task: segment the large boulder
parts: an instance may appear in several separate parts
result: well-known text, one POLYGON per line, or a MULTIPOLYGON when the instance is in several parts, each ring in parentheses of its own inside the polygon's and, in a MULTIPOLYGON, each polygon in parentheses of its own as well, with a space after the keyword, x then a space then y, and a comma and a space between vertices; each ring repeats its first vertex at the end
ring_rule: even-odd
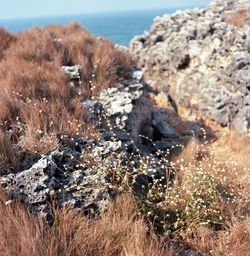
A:
POLYGON ((241 28, 230 24, 230 15, 238 10, 250 8, 250 2, 242 0, 234 1, 221 1, 219 0, 212 3, 209 7, 202 9, 198 9, 178 11, 171 15, 167 14, 161 17, 156 17, 150 30, 142 35, 136 37, 131 41, 130 48, 131 52, 137 56, 144 72, 146 80, 153 85, 171 95, 178 107, 183 106, 190 109, 197 114, 214 120, 223 126, 229 126, 241 132, 245 132, 250 129, 249 116, 248 117, 250 100, 250 26, 247 24, 241 28))

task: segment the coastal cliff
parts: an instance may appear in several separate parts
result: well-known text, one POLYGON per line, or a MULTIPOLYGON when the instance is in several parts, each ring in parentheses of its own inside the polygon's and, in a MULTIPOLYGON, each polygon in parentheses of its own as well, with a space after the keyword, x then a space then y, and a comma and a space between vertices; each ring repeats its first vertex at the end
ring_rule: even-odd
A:
POLYGON ((155 18, 151 29, 140 36, 135 37, 130 44, 130 48, 132 53, 137 56, 144 72, 146 79, 149 83, 171 95, 178 107, 184 107, 189 110, 190 114, 212 119, 222 126, 228 126, 240 132, 248 132, 250 127, 250 75, 250 5, 249 1, 215 1, 206 8, 185 10, 155 18))

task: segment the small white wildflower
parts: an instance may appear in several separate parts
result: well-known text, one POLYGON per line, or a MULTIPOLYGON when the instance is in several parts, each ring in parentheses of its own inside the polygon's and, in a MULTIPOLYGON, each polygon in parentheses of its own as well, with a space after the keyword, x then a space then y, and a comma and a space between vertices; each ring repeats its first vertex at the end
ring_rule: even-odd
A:
POLYGON ((6 206, 11 204, 13 201, 14 200, 9 200, 5 202, 5 204, 6 206))

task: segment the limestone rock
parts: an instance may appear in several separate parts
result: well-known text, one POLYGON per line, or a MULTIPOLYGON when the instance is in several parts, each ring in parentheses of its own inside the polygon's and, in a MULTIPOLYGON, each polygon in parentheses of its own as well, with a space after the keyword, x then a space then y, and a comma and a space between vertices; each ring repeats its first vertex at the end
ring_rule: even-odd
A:
POLYGON ((69 78, 73 80, 74 79, 79 79, 80 77, 80 75, 82 67, 81 65, 76 65, 74 66, 62 66, 62 70, 67 74, 69 75, 69 78))
POLYGON ((81 73, 82 67, 81 65, 76 65, 74 66, 63 66, 61 67, 65 74, 68 75, 71 87, 72 86, 79 86, 80 81, 81 77, 81 73))
POLYGON ((139 136, 141 132, 140 130, 142 125, 145 120, 149 120, 151 123, 151 112, 152 112, 149 100, 146 96, 143 84, 132 81, 132 83, 126 84, 122 84, 116 88, 111 88, 106 90, 101 93, 99 100, 103 107, 104 111, 105 118, 111 127, 112 131, 118 139, 123 141, 134 140, 139 143, 139 136))
MULTIPOLYGON (((102 134, 103 138, 92 140, 86 140, 77 135, 70 138, 61 138, 60 143, 60 148, 39 159, 35 163, 18 173, 0 177, 0 184, 9 197, 21 200, 31 212, 44 217, 49 222, 53 222, 52 203, 59 207, 68 207, 79 210, 93 217, 108 209, 109 205, 116 193, 112 187, 110 170, 120 171, 119 169, 128 168, 128 172, 134 173, 134 168, 139 167, 142 159, 145 163, 142 172, 133 174, 133 190, 138 195, 147 193, 151 182, 156 178, 161 182, 166 182, 166 172, 162 169, 161 160, 155 153, 158 149, 167 150, 183 141, 181 137, 166 120, 166 116, 171 115, 177 118, 177 114, 174 110, 158 109, 154 106, 143 78, 143 72, 138 69, 131 74, 130 80, 122 82, 118 87, 103 90, 99 98, 95 100, 83 100, 82 107, 88 109, 90 113, 89 122, 94 122, 98 131, 102 134), (146 140, 144 135, 148 137, 146 140)), ((80 69, 71 67, 66 69, 73 79, 78 78, 75 72, 80 69)))
POLYGON ((65 206, 80 209, 87 214, 95 215, 107 209, 112 198, 112 192, 106 184, 108 180, 107 173, 101 171, 101 169, 96 166, 89 168, 84 168, 84 166, 79 164, 81 153, 71 148, 66 148, 62 151, 56 150, 49 155, 42 158, 29 169, 19 173, 6 176, 0 178, 0 183, 6 193, 10 197, 18 198, 20 200, 33 212, 45 218, 48 222, 52 222, 52 198, 57 206, 61 207, 65 206))
POLYGON ((245 114, 249 106, 250 88, 250 26, 246 24, 243 28, 233 26, 229 21, 229 15, 238 10, 250 8, 250 1, 243 1, 217 0, 206 8, 180 11, 160 17, 156 17, 150 30, 141 35, 134 38, 130 44, 130 49, 132 53, 138 57, 142 68, 145 74, 145 80, 150 82, 159 89, 171 95, 178 107, 183 106, 198 114, 214 120, 223 126, 229 126, 241 132, 246 132, 250 124, 245 114), (239 122, 239 118, 243 118, 241 123, 245 123, 244 128, 240 125, 234 125, 239 122))

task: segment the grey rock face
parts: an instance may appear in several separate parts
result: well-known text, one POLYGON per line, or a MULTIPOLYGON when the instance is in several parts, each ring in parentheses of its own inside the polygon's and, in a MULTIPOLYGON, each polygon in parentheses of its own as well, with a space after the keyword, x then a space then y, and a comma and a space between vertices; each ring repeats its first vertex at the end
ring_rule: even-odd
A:
POLYGON ((232 84, 236 86, 238 86, 244 90, 244 86, 246 90, 246 93, 250 88, 250 51, 249 53, 245 52, 236 52, 232 57, 231 63, 227 66, 224 72, 226 82, 230 82, 232 84))
POLYGON ((80 77, 80 75, 82 67, 81 65, 76 65, 74 66, 62 66, 62 70, 67 74, 69 75, 69 78, 73 80, 74 79, 79 79, 80 77))
POLYGON ((143 92, 143 88, 141 84, 134 84, 136 85, 131 85, 127 87, 126 88, 123 84, 118 88, 112 88, 108 89, 101 93, 100 97, 100 101, 105 109, 106 109, 106 113, 108 117, 113 117, 115 122, 115 125, 119 127, 124 128, 129 117, 128 116, 132 111, 134 107, 133 105, 134 101, 139 99, 142 96, 143 92))
POLYGON ((29 169, 19 173, 6 176, 0 178, 0 183, 7 195, 19 199, 26 204, 31 211, 45 218, 48 222, 52 222, 52 212, 51 203, 53 199, 59 207, 67 206, 68 207, 81 209, 84 213, 95 215, 107 209, 112 198, 112 191, 107 187, 108 178, 107 173, 103 172, 100 167, 94 165, 90 168, 84 168, 84 164, 78 164, 82 161, 80 157, 84 152, 81 153, 71 148, 66 148, 62 151, 54 151, 49 155, 42 158, 29 169))
POLYGON ((236 115, 232 123, 232 127, 237 130, 239 130, 243 132, 248 132, 250 128, 250 108, 249 106, 241 109, 236 115))
POLYGON ((108 89, 101 93, 99 100, 103 107, 104 111, 105 118, 104 123, 106 122, 109 127, 118 139, 124 141, 135 140, 137 143, 140 140, 139 135, 141 132, 141 128, 146 119, 151 123, 151 113, 152 111, 149 100, 145 94, 144 85, 133 80, 132 83, 126 84, 122 84, 116 88, 112 88, 108 89))
MULTIPOLYGON (((228 16, 231 12, 250 7, 250 1, 225 1, 219 0, 214 2, 208 7, 204 9, 198 9, 179 11, 171 15, 165 15, 161 17, 156 17, 150 31, 144 33, 143 35, 135 37, 130 44, 130 51, 138 57, 142 68, 145 73, 145 79, 150 82, 158 88, 170 94, 178 106, 184 106, 191 109, 201 115, 212 119, 224 126, 228 126, 245 133, 247 129, 234 123, 239 122, 239 118, 245 116, 237 113, 246 113, 249 105, 250 90, 250 27, 246 25, 242 28, 235 27, 227 22, 228 16)), ((244 123, 249 119, 245 118, 241 121, 244 123)), ((244 126, 249 127, 249 124, 244 126)))
POLYGON ((132 77, 136 81, 139 83, 143 82, 144 77, 143 76, 143 72, 141 70, 137 70, 133 72, 132 77))
POLYGON ((202 88, 201 95, 202 95, 200 99, 199 108, 200 112, 207 116, 208 118, 212 118, 218 123, 223 126, 226 126, 231 123, 234 119, 236 114, 240 109, 244 107, 244 99, 243 95, 239 92, 235 90, 236 91, 231 91, 225 87, 218 88, 214 85, 210 85, 205 88, 202 88))
POLYGON ((65 74, 68 75, 71 87, 72 86, 79 86, 80 81, 81 77, 81 73, 82 67, 81 65, 76 65, 74 66, 63 66, 61 67, 65 74))

